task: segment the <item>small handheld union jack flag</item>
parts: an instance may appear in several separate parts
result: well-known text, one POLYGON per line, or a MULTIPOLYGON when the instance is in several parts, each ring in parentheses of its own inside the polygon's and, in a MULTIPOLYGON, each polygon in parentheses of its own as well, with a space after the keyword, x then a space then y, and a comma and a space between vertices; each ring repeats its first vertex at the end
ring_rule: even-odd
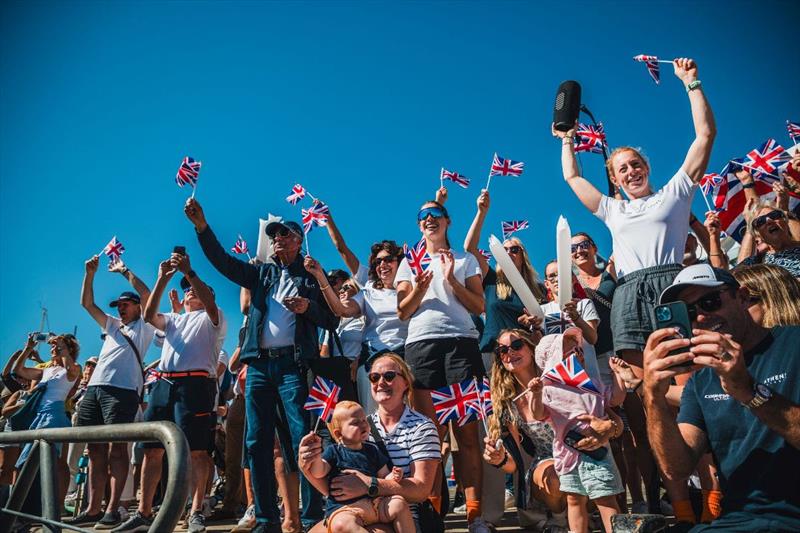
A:
POLYGON ((115 235, 108 244, 104 248, 102 253, 108 256, 111 263, 114 263, 120 260, 120 256, 124 253, 125 249, 121 242, 120 243, 117 239, 115 235))
POLYGON ((314 225, 321 227, 327 225, 328 217, 330 213, 327 205, 320 201, 316 201, 309 209, 301 209, 303 227, 306 234, 310 232, 314 225))
POLYGON ((702 191, 704 195, 713 195, 717 188, 724 182, 725 178, 717 173, 709 173, 704 175, 700 182, 700 186, 702 191))
POLYGON ((442 168, 441 171, 440 178, 443 182, 445 180, 449 180, 459 185, 463 188, 468 188, 470 181, 470 179, 462 175, 457 172, 452 172, 442 168))
POLYGON ((300 200, 304 198, 306 194, 306 190, 301 184, 296 184, 292 187, 292 191, 290 195, 286 197, 286 201, 295 206, 300 200))
POLYGON ((320 419, 326 422, 330 421, 333 411, 337 403, 341 388, 332 381, 321 376, 317 376, 312 387, 309 392, 309 395, 304 405, 304 409, 312 412, 317 415, 320 419))
POLYGON ((406 244, 404 244, 404 254, 411 269, 414 274, 418 275, 425 271, 430 265, 432 258, 427 252, 425 239, 423 238, 412 247, 410 247, 406 244))
POLYGON ((503 221, 501 224, 502 229, 503 239, 504 240, 508 239, 514 232, 529 228, 529 224, 527 220, 515 220, 513 221, 503 221))
POLYGON ((442 425, 451 420, 456 420, 460 427, 471 421, 477 419, 480 412, 478 389, 475 378, 469 378, 463 382, 430 391, 439 425, 442 425))
POLYGON ((479 389, 479 395, 480 417, 485 420, 493 413, 493 408, 491 396, 490 382, 488 376, 484 376, 482 380, 476 383, 479 389))
POLYGON ((480 249, 478 250, 481 256, 488 261, 492 259, 492 256, 490 252, 486 250, 482 249, 480 249))
POLYGON ((646 65, 649 73, 657 85, 660 83, 659 62, 657 56, 654 56, 641 54, 633 57, 634 60, 640 62, 644 62, 646 65))
POLYGON ((794 145, 798 144, 798 139, 800 139, 800 123, 794 122, 787 120, 787 130, 789 135, 794 145))
POLYGON ((520 162, 502 158, 495 153, 493 159, 490 171, 490 176, 511 176, 518 177, 523 173, 524 167, 524 162, 520 162))
POLYGON ((545 315, 543 325, 545 330, 545 334, 556 334, 563 333, 569 328, 574 326, 573 322, 564 313, 558 312, 545 315))
POLYGON ((249 259, 249 250, 246 241, 239 235, 237 240, 231 250, 233 253, 247 255, 249 259))
POLYGON ((202 163, 200 161, 196 161, 192 158, 187 156, 183 160, 176 174, 176 182, 180 188, 186 185, 196 186, 202 163))
POLYGON ((770 183, 780 180, 779 170, 790 161, 791 157, 786 150, 773 139, 767 139, 762 145, 757 148, 750 151, 743 159, 741 166, 750 170, 755 180, 759 180, 770 183))
POLYGON ((575 133, 576 143, 574 148, 575 152, 586 152, 602 154, 606 146, 606 136, 602 122, 596 126, 579 123, 578 127, 575 133))
POLYGON ((552 368, 543 373, 542 378, 550 381, 554 383, 577 389, 584 392, 600 395, 600 392, 591 380, 589 375, 581 365, 576 354, 573 354, 558 363, 552 368))

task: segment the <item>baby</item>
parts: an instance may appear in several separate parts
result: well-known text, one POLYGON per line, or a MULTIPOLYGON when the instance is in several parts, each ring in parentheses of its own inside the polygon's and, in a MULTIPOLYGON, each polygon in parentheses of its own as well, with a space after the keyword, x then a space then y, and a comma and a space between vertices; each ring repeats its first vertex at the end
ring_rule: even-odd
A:
MULTIPOLYGON (((368 476, 386 478, 398 481, 402 480, 402 470, 396 467, 389 471, 389 460, 376 445, 368 441, 370 429, 365 413, 360 404, 350 401, 341 401, 335 407, 330 425, 331 434, 337 444, 327 447, 321 456, 317 457, 310 466, 310 475, 317 479, 326 478, 330 481, 346 470, 355 470, 368 476)), ((371 498, 367 496, 341 501, 337 501, 328 494, 326 510, 326 521, 328 532, 366 532, 365 526, 380 523, 392 523, 396 533, 416 532, 415 525, 409 505, 403 497, 397 495, 371 498)))

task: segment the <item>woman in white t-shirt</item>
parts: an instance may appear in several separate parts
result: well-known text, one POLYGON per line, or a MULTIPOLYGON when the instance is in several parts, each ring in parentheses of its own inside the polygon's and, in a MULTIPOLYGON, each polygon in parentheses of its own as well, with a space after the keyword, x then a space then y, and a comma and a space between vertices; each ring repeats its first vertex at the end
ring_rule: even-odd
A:
POLYGON ((593 346, 597 340, 597 329, 600 319, 593 302, 587 298, 575 298, 565 304, 563 309, 559 308, 558 299, 559 290, 558 277, 558 263, 554 260, 547 264, 545 271, 545 286, 548 291, 549 301, 541 306, 545 317, 543 326, 545 334, 564 333, 569 327, 576 327, 580 329, 584 340, 593 346))
POLYGON ((674 74, 684 85, 689 97, 695 133, 695 137, 679 170, 661 190, 654 191, 649 181, 650 169, 647 161, 639 150, 625 146, 613 151, 607 162, 609 177, 616 187, 622 190, 629 199, 621 200, 605 196, 580 174, 574 150, 574 131, 562 132, 553 129, 553 135, 562 138, 562 166, 564 178, 583 204, 608 226, 613 240, 613 256, 619 279, 613 302, 611 321, 614 335, 614 350, 641 372, 642 353, 647 338, 654 328, 652 312, 661 290, 670 284, 679 270, 688 232, 691 202, 698 183, 706 170, 716 132, 714 118, 697 75, 697 68, 693 59, 679 58, 674 60, 674 74))
MULTIPOLYGON (((421 250, 414 254, 418 258, 410 263, 408 256, 401 262, 396 278, 398 317, 409 322, 405 350, 405 358, 415 377, 415 407, 436 422, 437 420, 430 391, 474 378, 480 381, 485 373, 478 342, 479 335, 471 316, 481 314, 485 308, 480 268, 473 254, 452 250, 447 235, 450 219, 445 208, 439 202, 431 201, 423 204, 417 216, 426 254, 420 258, 421 250)), ((470 531, 489 531, 481 516, 480 497, 482 485, 482 465, 477 423, 471 422, 453 429, 460 449, 455 461, 456 470, 464 489, 470 531)), ((446 428, 439 427, 441 437, 446 428)), ((438 494, 438 484, 433 493, 438 494)))

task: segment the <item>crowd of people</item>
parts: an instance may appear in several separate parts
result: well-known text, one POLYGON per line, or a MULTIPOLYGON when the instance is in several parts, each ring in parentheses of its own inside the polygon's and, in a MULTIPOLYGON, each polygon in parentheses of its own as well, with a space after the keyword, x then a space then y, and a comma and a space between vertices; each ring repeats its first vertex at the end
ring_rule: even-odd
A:
MULTIPOLYGON (((746 230, 737 259, 723 253, 719 217, 710 211, 702 224, 691 212, 691 203, 708 164, 717 128, 693 60, 678 58, 673 69, 688 95, 696 135, 681 166, 660 190, 652 188, 650 164, 640 150, 625 146, 611 152, 607 170, 618 194, 606 197, 579 173, 572 132, 552 131, 560 139, 563 177, 582 204, 606 224, 614 245, 605 260, 589 233, 574 233, 571 244, 574 299, 559 305, 559 263, 543 264, 541 280, 522 241, 513 235, 502 244, 542 312, 526 308, 508 273, 491 265, 478 247, 491 199, 486 189, 477 198, 477 211, 460 250, 451 246, 445 188, 420 206, 416 221, 431 263, 416 270, 394 239, 376 241, 365 264, 348 246, 331 213, 325 226, 346 268, 326 271, 318 261, 301 253, 305 232, 295 221, 272 221, 264 228, 274 254, 268 262, 238 260, 220 244, 200 203, 191 197, 184 208, 207 261, 240 290, 241 323, 236 350, 229 356, 221 348, 231 321, 216 304, 215 291, 196 274, 185 250, 177 249, 160 263, 152 290, 120 260, 108 267, 131 285, 110 304, 112 315, 95 302, 92 285, 100 264, 96 255, 86 261, 80 303, 103 330, 101 353, 78 365, 79 342, 72 334, 31 334, 3 368, 2 423, 5 431, 167 420, 179 425, 191 449, 191 498, 184 524, 191 533, 204 532, 208 521, 239 519, 235 532, 438 531, 444 526, 441 517, 453 508, 465 516, 470 533, 486 533, 498 525, 506 507, 515 507, 520 525, 550 531, 611 530, 612 516, 625 512, 667 514, 675 531, 800 531, 800 435, 800 220, 788 210, 787 193, 800 191, 791 176, 775 186, 775 202, 760 199, 745 168, 739 175, 747 193, 746 230), (439 423, 431 391, 488 375, 493 411, 487 422, 439 423), (329 424, 321 423, 303 406, 317 375, 331 380, 342 390, 329 424), (577 360, 594 390, 546 379, 546 372, 577 360), (685 309, 691 331, 664 324, 656 308, 685 309), (144 369, 143 357, 152 342, 161 347, 161 358, 144 369), (449 464, 460 502, 449 502, 449 464), (36 349, 40 341, 50 345, 50 359, 44 363, 36 349), (183 293, 164 293, 177 273, 183 293)), ((58 456, 59 498, 75 509, 67 524, 123 533, 149 530, 161 499, 164 451, 157 443, 65 445, 58 456), (75 485, 75 473, 83 455, 88 455, 88 483, 75 485)), ((30 449, 6 444, 0 450, 0 484, 6 495, 30 449)))

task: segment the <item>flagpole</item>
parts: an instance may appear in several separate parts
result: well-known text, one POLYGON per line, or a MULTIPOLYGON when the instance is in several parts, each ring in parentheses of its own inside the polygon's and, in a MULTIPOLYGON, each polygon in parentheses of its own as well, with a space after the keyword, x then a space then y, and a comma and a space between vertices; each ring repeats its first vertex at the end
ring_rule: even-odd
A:
POLYGON ((674 64, 674 61, 670 60, 658 60, 655 62, 661 63, 665 63, 674 64))
POLYGON ((308 234, 305 235, 306 252, 306 256, 309 257, 310 257, 310 250, 309 243, 308 234))
POLYGON ((196 181, 193 185, 193 190, 191 196, 192 200, 193 199, 195 198, 196 186, 196 181))
POLYGON ((521 398, 530 392, 531 392, 530 389, 526 389, 518 395, 512 399, 512 402, 514 402, 521 398))
POLYGON ((490 171, 488 177, 487 184, 485 188, 486 191, 488 192, 489 187, 491 182, 492 174, 491 168, 490 166, 490 171))
POLYGON ((313 200, 311 201, 317 201, 317 197, 316 199, 307 189, 305 191, 308 196, 313 200))
POLYGON ((478 386, 477 376, 473 376, 473 382, 475 386, 476 392, 478 393, 478 397, 480 409, 480 417, 484 427, 487 437, 489 433, 488 427, 486 423, 486 418, 484 402, 482 392, 482 387, 478 386))
POLYGON ((702 187, 703 186, 700 187, 701 193, 709 211, 714 211, 711 206, 708 199, 706 194, 702 187))
MULTIPOLYGON (((603 159, 604 157, 604 168, 606 173, 608 190, 608 196, 615 197, 617 190, 611 179, 610 172, 607 163, 608 159, 607 146, 607 138, 606 141, 601 144, 603 159)), ((591 112, 585 104, 581 104, 580 111, 586 114, 591 120, 594 127, 599 128, 598 124, 591 112)))
POLYGON ((778 179, 783 179, 779 176, 774 175, 776 174, 772 174, 752 166, 743 164, 733 160, 729 161, 741 167, 756 171, 757 173, 761 173, 775 178, 778 179))
POLYGON ((440 174, 440 188, 444 188, 444 184, 443 182, 444 180, 443 175, 444 169, 445 168, 441 167, 440 174))
POLYGON ((318 417, 316 422, 312 433, 316 433, 318 429, 320 420, 321 420, 321 417, 318 417))

